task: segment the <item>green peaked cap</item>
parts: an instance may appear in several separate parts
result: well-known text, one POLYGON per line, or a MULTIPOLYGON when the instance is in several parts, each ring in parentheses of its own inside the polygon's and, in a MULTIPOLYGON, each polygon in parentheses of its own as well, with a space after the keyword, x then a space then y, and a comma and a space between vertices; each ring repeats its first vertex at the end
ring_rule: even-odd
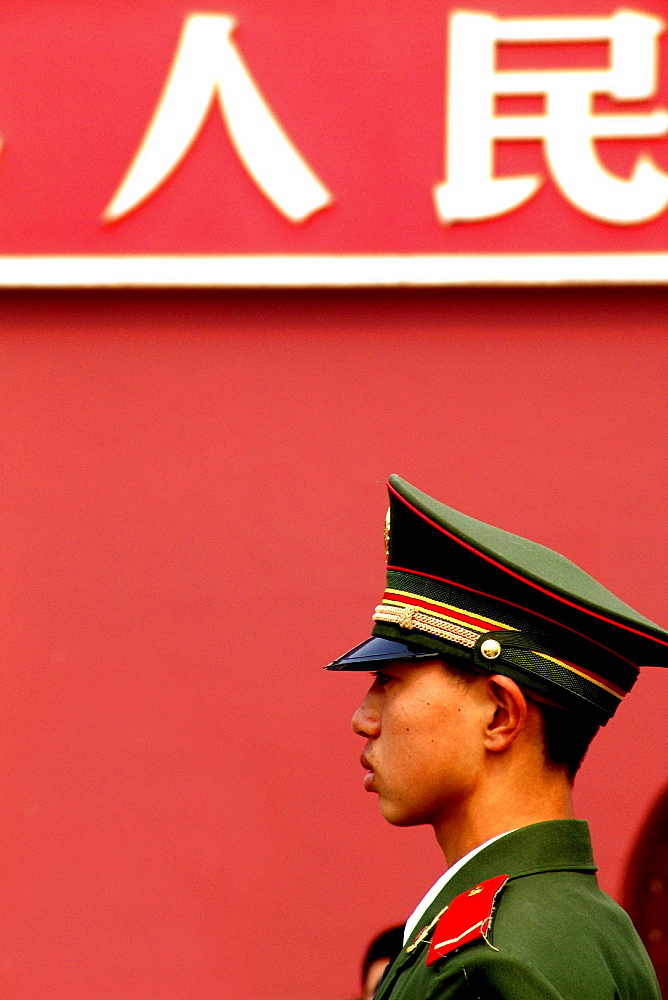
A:
POLYGON ((396 475, 391 475, 388 483, 404 499, 433 520, 434 524, 447 530, 483 554, 495 559, 506 568, 523 576, 530 581, 569 601, 573 601, 592 611, 618 620, 619 625, 626 624, 663 640, 663 645, 653 644, 644 655, 651 658, 644 665, 668 666, 668 632, 633 609, 574 563, 559 553, 540 544, 472 518, 430 497, 396 475))
POLYGON ((390 501, 386 592, 374 615, 373 637, 329 665, 330 669, 363 669, 390 660, 442 655, 487 672, 504 673, 544 697, 568 709, 607 721, 634 683, 641 665, 668 666, 668 632, 635 611, 569 560, 549 548, 477 520, 442 504, 394 474, 389 481, 390 501))

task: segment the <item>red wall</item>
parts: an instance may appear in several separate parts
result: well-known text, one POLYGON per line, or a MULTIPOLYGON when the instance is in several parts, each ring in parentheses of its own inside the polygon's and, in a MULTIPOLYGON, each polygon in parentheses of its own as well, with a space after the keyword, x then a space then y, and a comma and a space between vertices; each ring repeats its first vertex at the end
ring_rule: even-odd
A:
MULTIPOLYGON (((4 294, 0 302, 2 493, 2 668, 0 680, 0 993, 11 1000, 126 1000, 344 1000, 355 993, 359 957, 372 933, 406 916, 442 866, 428 831, 388 828, 362 789, 358 742, 347 724, 367 678, 325 674, 320 666, 367 635, 383 582, 384 481, 393 470, 457 508, 562 550, 648 616, 668 626, 665 521, 668 363, 664 290, 131 294, 4 294)), ((578 783, 577 812, 591 819, 604 887, 616 894, 627 854, 646 808, 668 777, 664 746, 668 674, 648 669, 617 717, 598 739, 578 783)))

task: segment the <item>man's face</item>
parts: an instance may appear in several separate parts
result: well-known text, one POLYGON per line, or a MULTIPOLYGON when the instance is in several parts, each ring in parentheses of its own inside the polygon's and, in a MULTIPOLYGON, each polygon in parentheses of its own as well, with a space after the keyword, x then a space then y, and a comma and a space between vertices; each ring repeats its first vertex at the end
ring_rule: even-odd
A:
POLYGON ((368 969, 363 986, 362 1000, 373 1000, 375 994, 384 972, 391 959, 390 957, 376 959, 368 969))
POLYGON ((377 793, 382 815, 395 825, 434 824, 457 813, 472 793, 484 758, 483 734, 489 714, 489 702, 484 693, 484 678, 474 677, 466 683, 438 660, 418 664, 403 662, 385 664, 352 719, 353 730, 368 740, 361 761, 366 770, 364 788, 377 793))

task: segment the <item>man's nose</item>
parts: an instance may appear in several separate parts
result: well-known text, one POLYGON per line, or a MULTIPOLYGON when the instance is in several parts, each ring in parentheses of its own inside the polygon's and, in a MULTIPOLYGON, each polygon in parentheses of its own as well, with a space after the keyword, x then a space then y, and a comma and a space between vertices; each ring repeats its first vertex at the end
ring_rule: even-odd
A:
POLYGON ((380 723, 377 700, 370 691, 366 696, 364 700, 352 716, 351 723, 354 732, 358 735, 368 738, 374 738, 378 736, 380 731, 380 723))

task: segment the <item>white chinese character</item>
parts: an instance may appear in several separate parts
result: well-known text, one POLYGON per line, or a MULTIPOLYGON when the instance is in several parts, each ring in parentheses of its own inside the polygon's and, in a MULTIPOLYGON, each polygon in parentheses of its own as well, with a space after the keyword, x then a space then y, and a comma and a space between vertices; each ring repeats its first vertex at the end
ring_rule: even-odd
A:
POLYGON ((195 140, 217 95, 231 141, 239 157, 258 186, 281 213, 294 222, 300 222, 332 202, 333 198, 289 140, 261 95, 231 38, 236 21, 232 16, 196 14, 186 18, 180 43, 163 93, 145 137, 127 174, 104 214, 105 221, 114 221, 131 211, 160 186, 179 164, 195 140))
POLYGON ((658 137, 668 133, 668 114, 663 110, 642 114, 594 114, 594 95, 605 94, 618 101, 650 99, 656 92, 657 39, 665 25, 660 19, 624 9, 609 17, 591 18, 500 19, 491 15, 465 12, 453 13, 450 24, 446 181, 434 188, 438 218, 445 223, 491 218, 513 210, 528 200, 544 182, 541 176, 493 177, 494 147, 495 140, 543 140, 546 159, 555 182, 565 198, 587 215, 612 224, 635 224, 654 218, 668 206, 668 177, 646 156, 639 156, 628 181, 609 171, 596 156, 596 138, 658 137), (611 52, 609 69, 524 71, 500 71, 496 69, 497 43, 575 42, 608 41, 611 52), (495 115, 495 98, 500 95, 545 95, 544 115, 495 115))

